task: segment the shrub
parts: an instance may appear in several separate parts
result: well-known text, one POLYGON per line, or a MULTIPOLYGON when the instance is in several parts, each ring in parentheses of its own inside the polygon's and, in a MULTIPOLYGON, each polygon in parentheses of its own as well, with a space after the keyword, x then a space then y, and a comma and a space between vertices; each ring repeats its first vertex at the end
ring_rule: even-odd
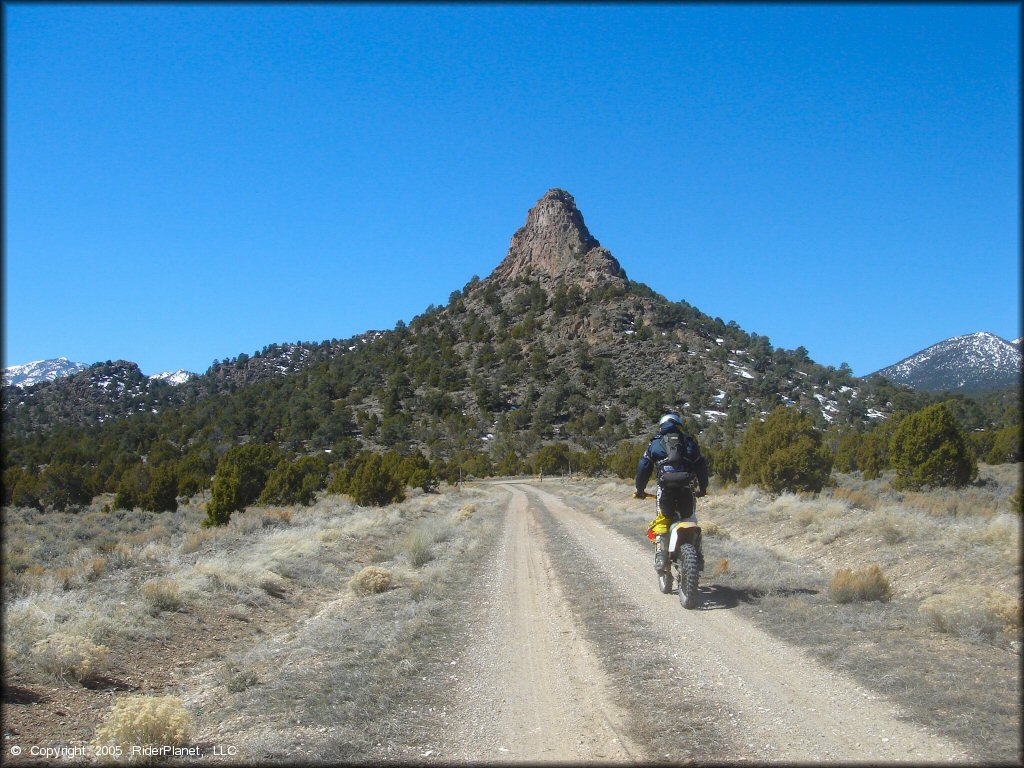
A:
POLYGON ((409 487, 419 488, 428 493, 435 491, 439 483, 439 478, 431 466, 427 458, 418 452, 403 456, 394 451, 389 451, 383 458, 384 467, 390 473, 404 486, 409 487))
POLYGON ((72 678, 80 682, 87 681, 104 672, 108 667, 108 648, 94 643, 86 637, 61 633, 55 633, 33 644, 31 654, 32 660, 44 671, 62 680, 72 678))
POLYGON ((87 504, 91 501, 94 489, 83 468, 68 463, 53 463, 46 467, 41 476, 39 500, 45 505, 57 511, 64 511, 69 507, 87 504))
POLYGON ((116 745, 127 751, 136 746, 142 747, 183 746, 189 743, 191 736, 191 718, 180 699, 170 696, 128 696, 118 700, 96 731, 94 745, 99 746, 116 745))
POLYGON ((541 447, 529 460, 531 467, 536 474, 555 475, 567 472, 569 467, 570 453, 568 447, 562 442, 541 447))
POLYGON ((230 664, 225 670, 224 676, 226 689, 230 692, 236 693, 241 692, 259 683, 259 678, 257 673, 252 670, 241 670, 230 664))
POLYGON ((986 456, 986 463, 993 464, 1020 462, 1024 456, 1024 448, 1022 448, 1022 424, 1016 424, 1002 429, 996 432, 991 447, 986 456))
POLYGON ((748 429, 736 451, 741 481, 744 485, 754 484, 770 492, 820 491, 831 472, 832 456, 809 417, 795 410, 781 406, 771 413, 764 422, 754 422, 748 429))
POLYGON ((156 512, 177 510, 177 503, 178 475, 176 466, 172 463, 168 463, 155 468, 150 475, 148 487, 140 500, 140 505, 143 509, 156 512))
POLYGON ((738 479, 739 469, 735 450, 731 445, 706 449, 705 456, 707 461, 709 474, 716 476, 725 484, 734 482, 738 479))
POLYGON ((156 611, 176 611, 183 603, 177 583, 171 579, 151 579, 142 585, 142 594, 147 603, 156 611))
POLYGON ((78 583, 80 576, 79 571, 72 567, 60 567, 54 573, 54 577, 57 584, 65 591, 71 590, 78 583))
POLYGON ((135 551, 130 547, 122 543, 117 543, 108 552, 108 563, 112 569, 117 570, 128 568, 136 562, 137 556, 135 551))
POLYGON ((363 452, 347 462, 344 470, 336 476, 332 489, 336 488, 352 497, 356 504, 363 506, 383 506, 389 503, 402 501, 405 497, 404 489, 401 482, 387 470, 380 455, 367 452, 363 452))
POLYGON ((263 490, 268 476, 283 458, 277 448, 265 445, 250 444, 231 448, 218 463, 213 485, 211 501, 207 509, 207 519, 203 521, 205 526, 226 525, 233 512, 240 510, 256 501, 263 490))
POLYGON ((855 457, 856 467, 862 474, 865 479, 877 479, 882 472, 890 468, 891 462, 889 447, 892 434, 902 421, 902 415, 896 414, 877 426, 870 432, 864 435, 857 445, 855 457))
POLYGON ((963 487, 977 476, 977 463, 962 430, 945 404, 939 403, 908 415, 894 431, 889 446, 890 460, 897 473, 893 485, 900 489, 920 488, 926 486, 942 486, 963 487))
POLYGON ((350 579, 349 584, 350 589, 359 596, 380 593, 385 591, 391 586, 392 575, 389 570, 374 566, 369 566, 364 568, 350 579))
POLYGON ((994 590, 978 587, 961 587, 951 593, 933 596, 923 601, 919 608, 919 613, 928 625, 937 631, 962 637, 972 640, 986 639, 991 641, 1004 634, 1014 637, 1021 627, 1021 606, 1019 598, 994 590))
POLYGON ((105 558, 101 556, 94 556, 83 562, 83 576, 88 581, 94 581, 100 578, 106 570, 107 562, 105 558))
POLYGON ((606 462, 608 469, 620 478, 631 480, 635 478, 638 464, 647 447, 647 443, 632 443, 628 441, 622 441, 617 446, 615 450, 608 458, 606 462))
POLYGON ((327 465, 321 457, 305 456, 293 462, 282 462, 270 472, 259 498, 260 503, 281 504, 296 504, 309 505, 313 502, 316 492, 324 487, 327 474, 327 465))
POLYGON ((837 603, 847 603, 855 601, 879 601, 886 602, 890 600, 892 596, 891 584, 877 565, 872 565, 855 571, 841 569, 837 571, 828 586, 829 599, 837 603))

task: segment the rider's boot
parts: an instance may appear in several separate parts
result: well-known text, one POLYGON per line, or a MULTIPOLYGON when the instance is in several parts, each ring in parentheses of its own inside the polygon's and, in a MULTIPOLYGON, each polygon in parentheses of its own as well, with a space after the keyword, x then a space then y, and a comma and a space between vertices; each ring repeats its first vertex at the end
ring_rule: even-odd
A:
POLYGON ((665 571, 667 567, 667 561, 665 541, 665 537, 662 533, 655 536, 655 568, 657 572, 661 573, 665 571))

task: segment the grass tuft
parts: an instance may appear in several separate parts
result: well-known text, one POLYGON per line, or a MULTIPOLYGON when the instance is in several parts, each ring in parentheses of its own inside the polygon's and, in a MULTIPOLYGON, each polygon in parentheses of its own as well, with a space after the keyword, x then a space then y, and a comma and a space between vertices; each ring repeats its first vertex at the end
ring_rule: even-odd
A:
POLYGON ((351 578, 349 584, 350 588, 356 595, 363 596, 384 592, 391 586, 392 576, 390 570, 374 566, 367 566, 351 578))
POLYGON ((148 605, 157 613, 164 611, 176 611, 182 606, 182 599, 178 585, 173 579, 158 578, 147 581, 142 587, 142 594, 148 605))
POLYGON ((191 738, 192 723, 191 718, 180 699, 170 696, 130 696, 119 699, 108 713, 104 722, 96 731, 94 745, 98 747, 117 746, 126 752, 134 747, 179 747, 188 744, 191 738))
POLYGON ((59 679, 66 681, 70 678, 83 683, 108 670, 108 648, 94 643, 84 636, 59 633, 55 633, 33 644, 31 655, 32 660, 45 672, 59 679))
POLYGON ((854 571, 846 569, 841 569, 837 571, 828 586, 829 599, 837 603, 849 603, 855 601, 879 601, 886 602, 890 600, 892 596, 891 585, 878 565, 871 565, 854 571))
POLYGON ((708 521, 701 521, 700 524, 702 535, 710 537, 714 537, 723 539, 727 539, 731 538, 729 533, 717 523, 708 521))

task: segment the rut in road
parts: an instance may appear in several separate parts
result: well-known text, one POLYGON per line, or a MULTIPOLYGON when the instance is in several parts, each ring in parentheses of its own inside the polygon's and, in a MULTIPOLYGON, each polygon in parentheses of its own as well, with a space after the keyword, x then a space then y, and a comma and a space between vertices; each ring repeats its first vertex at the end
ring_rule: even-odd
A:
POLYGON ((662 595, 657 588, 651 551, 637 542, 630 541, 591 517, 577 511, 546 490, 523 484, 535 504, 542 505, 556 522, 591 555, 589 567, 598 567, 613 589, 636 607, 637 615, 657 636, 651 638, 652 645, 684 649, 690 675, 672 677, 665 684, 680 687, 679 696, 710 703, 719 722, 726 725, 736 742, 728 752, 751 759, 794 762, 835 761, 862 761, 961 762, 971 760, 964 746, 929 732, 924 727, 901 719, 897 707, 834 670, 823 667, 806 654, 770 636, 747 621, 707 600, 698 610, 684 611, 676 596, 662 595))
POLYGON ((552 576, 550 562, 542 544, 544 538, 525 494, 517 487, 505 486, 511 495, 493 570, 481 594, 479 627, 461 665, 462 675, 446 744, 434 758, 445 760, 487 761, 630 762, 641 759, 644 753, 625 736, 624 715, 613 702, 606 674, 574 621, 562 590, 552 576))

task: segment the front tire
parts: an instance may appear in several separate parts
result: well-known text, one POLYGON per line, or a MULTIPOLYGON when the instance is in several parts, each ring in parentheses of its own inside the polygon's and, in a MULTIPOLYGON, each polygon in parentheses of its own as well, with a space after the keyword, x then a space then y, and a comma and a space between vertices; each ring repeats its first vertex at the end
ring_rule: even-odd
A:
POLYGON ((682 606, 686 609, 694 609, 698 603, 699 565, 697 551, 694 545, 689 543, 683 543, 680 549, 679 560, 680 573, 679 578, 679 595, 682 606))

